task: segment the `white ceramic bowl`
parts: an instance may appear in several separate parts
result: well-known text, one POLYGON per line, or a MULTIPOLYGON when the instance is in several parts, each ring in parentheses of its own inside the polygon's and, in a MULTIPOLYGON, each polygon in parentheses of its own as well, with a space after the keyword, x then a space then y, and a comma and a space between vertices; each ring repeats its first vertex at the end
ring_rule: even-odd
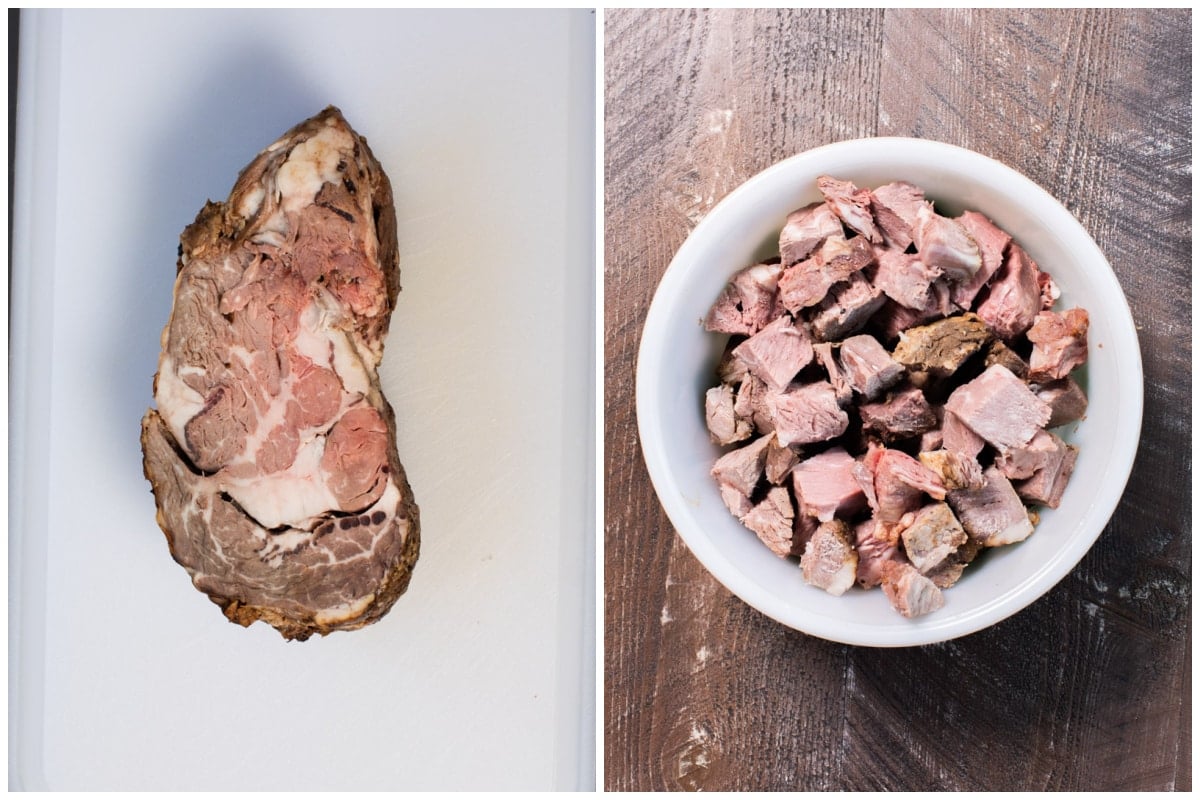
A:
POLYGON ((691 551, 718 580, 747 603, 785 625, 822 638, 856 645, 905 646, 938 642, 980 630, 1023 609, 1068 574, 1100 535, 1122 495, 1139 442, 1142 408, 1142 367, 1134 325, 1122 290, 1103 254, 1070 212, 1032 181, 992 159, 957 147, 919 139, 879 138, 842 142, 814 149, 776 164, 733 191, 704 218, 677 253, 659 285, 645 323, 637 368, 637 412, 642 448, 651 479, 670 520, 691 551), (855 588, 838 598, 805 584, 795 561, 777 558, 724 507, 709 469, 723 450, 710 442, 703 414, 703 392, 718 382, 714 372, 727 337, 704 331, 701 321, 733 272, 778 253, 778 236, 788 212, 821 198, 814 182, 823 173, 871 188, 898 179, 921 186, 944 214, 976 209, 1012 235, 1063 290, 1057 309, 1081 306, 1090 312, 1089 363, 1075 375, 1090 395, 1087 418, 1057 431, 1081 449, 1075 471, 1058 510, 1044 510, 1034 534, 1022 544, 987 551, 945 595, 944 608, 910 621, 892 609, 882 591, 855 588))

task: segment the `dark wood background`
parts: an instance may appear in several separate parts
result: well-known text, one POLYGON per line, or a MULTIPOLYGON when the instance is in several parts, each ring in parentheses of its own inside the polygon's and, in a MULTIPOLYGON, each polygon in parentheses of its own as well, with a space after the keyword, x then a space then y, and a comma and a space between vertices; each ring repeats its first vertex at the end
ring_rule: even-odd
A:
POLYGON ((847 10, 607 11, 604 16, 605 254, 604 280, 605 456, 604 787, 610 790, 727 789, 1185 790, 1191 788, 1190 594, 1191 590, 1191 17, 1188 11, 953 11, 847 10), (884 651, 834 644, 789 630, 746 606, 711 578, 675 535, 645 472, 637 436, 632 379, 643 320, 661 274, 696 222, 731 189, 777 160, 830 141, 878 135, 918 136, 965 146, 1014 166, 1064 202, 1095 238, 1122 282, 1137 324, 1145 367, 1145 422, 1132 478, 1108 529, 1071 575, 1030 608, 988 630, 941 645, 884 651))

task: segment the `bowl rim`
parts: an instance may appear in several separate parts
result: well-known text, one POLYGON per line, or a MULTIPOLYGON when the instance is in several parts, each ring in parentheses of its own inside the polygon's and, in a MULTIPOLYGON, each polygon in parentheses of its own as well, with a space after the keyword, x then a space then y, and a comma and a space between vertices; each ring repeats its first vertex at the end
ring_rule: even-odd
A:
POLYGON ((931 644, 964 636, 995 624, 1031 605, 1071 572, 1103 532, 1124 493, 1140 440, 1143 409, 1143 370, 1139 343, 1128 301, 1109 262, 1085 228, 1058 200, 1018 171, 990 157, 959 146, 927 139, 900 137, 868 137, 830 143, 793 155, 769 166, 730 191, 693 228, 664 271, 647 312, 638 351, 635 380, 635 408, 643 460, 664 511, 690 551, 717 580, 746 603, 785 626, 835 642, 861 646, 894 647, 931 644), (1004 182, 1053 217, 1047 220, 1060 237, 1070 238, 1072 247, 1082 248, 1081 259, 1096 264, 1101 293, 1106 297, 1106 311, 1118 315, 1112 325, 1125 334, 1115 342, 1117 363, 1136 373, 1136 380, 1122 380, 1116 394, 1128 435, 1118 440, 1101 484, 1118 490, 1094 495, 1080 523, 1087 534, 1053 553, 1053 557, 1009 591, 982 604, 941 620, 934 614, 909 621, 897 614, 897 626, 883 629, 815 615, 782 600, 728 559, 710 538, 691 528, 681 489, 670 469, 661 429, 650 422, 657 391, 652 382, 665 353, 662 347, 669 320, 667 299, 682 285, 689 269, 729 217, 739 216, 743 198, 769 192, 782 180, 794 188, 790 175, 822 161, 854 155, 872 160, 897 156, 901 151, 906 162, 948 158, 969 166, 988 180, 1004 182))

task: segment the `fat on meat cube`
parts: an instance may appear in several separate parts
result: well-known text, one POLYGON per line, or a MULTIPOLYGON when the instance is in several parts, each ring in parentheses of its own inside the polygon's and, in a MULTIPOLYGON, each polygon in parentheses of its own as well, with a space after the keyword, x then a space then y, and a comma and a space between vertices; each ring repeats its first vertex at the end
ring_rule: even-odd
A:
POLYGON ((821 381, 790 388, 783 392, 767 393, 766 402, 780 446, 812 444, 832 439, 844 433, 849 423, 849 416, 838 405, 836 393, 831 383, 821 381))
POLYGON ((854 477, 853 470, 856 461, 843 447, 834 447, 798 463, 792 470, 793 485, 797 499, 804 511, 822 522, 828 522, 836 516, 850 516, 865 507, 866 499, 861 487, 854 477))
POLYGON ((842 222, 826 202, 817 202, 797 210, 788 215, 786 222, 781 232, 779 246, 782 264, 789 266, 806 258, 830 236, 843 237, 842 222))
POLYGON ((846 522, 837 519, 821 524, 809 540, 801 558, 801 569, 806 582, 833 595, 841 595, 854 584, 857 574, 858 556, 850 540, 850 530, 846 522))
POLYGON ((871 193, 871 206, 878 227, 891 247, 902 251, 908 248, 914 242, 914 230, 919 222, 921 210, 926 204, 923 190, 908 182, 893 182, 874 189, 871 193))
POLYGON ((879 585, 882 581, 882 570, 884 562, 893 561, 902 561, 903 557, 896 542, 886 536, 876 536, 876 530, 880 524, 873 517, 854 526, 855 546, 858 557, 858 565, 856 573, 856 580, 861 587, 868 589, 879 585))
POLYGON ((956 219, 979 246, 981 257, 981 266, 971 279, 955 284, 951 299, 960 308, 969 310, 977 294, 999 270, 1003 263, 1004 253, 1011 239, 1010 235, 994 225, 992 221, 977 211, 966 211, 956 219))
POLYGON ((1039 504, 1052 508, 1058 508, 1070 477, 1073 472, 1078 454, 1078 448, 1068 444, 1060 462, 1054 465, 1049 465, 1037 471, 1029 478, 1016 484, 1015 488, 1019 496, 1025 501, 1039 504))
POLYGON ((954 390, 947 401, 946 408, 986 441, 1001 451, 1028 443, 1038 431, 1046 425, 1050 418, 1050 407, 1038 398, 1027 385, 1006 368, 997 364, 989 367, 978 377, 954 390))
POLYGON ((753 431, 752 424, 747 420, 737 416, 734 409, 735 395, 733 388, 726 383, 708 390, 705 396, 705 408, 706 420, 711 439, 714 443, 725 445, 744 440, 750 437, 753 431))
POLYGON ((721 486, 731 486, 748 497, 752 494, 764 472, 767 448, 773 439, 769 435, 761 437, 747 445, 724 454, 714 463, 711 472, 721 486))
POLYGON ((799 462, 799 454, 791 448, 779 445, 777 438, 772 435, 772 440, 768 446, 765 464, 765 475, 770 483, 776 485, 782 485, 790 474, 792 469, 799 462))
POLYGON ((941 449, 927 451, 923 450, 918 453, 918 460, 925 466, 940 477, 947 490, 970 488, 977 489, 984 485, 982 467, 974 457, 950 450, 941 449))
POLYGON ((945 502, 937 502, 925 506, 918 510, 900 535, 905 554, 914 567, 923 574, 927 574, 951 557, 967 539, 966 533, 950 508, 945 502))
POLYGON ((868 399, 872 399, 897 382, 905 373, 904 367, 893 359, 886 350, 872 335, 860 334, 847 339, 842 343, 839 354, 840 361, 848 381, 854 389, 868 399))
POLYGON ((873 261, 874 255, 869 242, 863 237, 855 236, 850 239, 830 236, 808 259, 796 263, 784 270, 779 279, 779 301, 786 310, 793 313, 820 303, 835 284, 846 281, 873 261))
POLYGON ((954 373, 987 343, 993 338, 986 324, 976 314, 968 312, 909 329, 899 334, 899 341, 894 349, 892 356, 896 361, 910 369, 929 373, 936 376, 945 377, 954 373))
POLYGON ((956 415, 943 407, 942 414, 942 448, 965 456, 974 459, 979 455, 986 445, 986 441, 969 427, 956 415))
POLYGON ((1086 413, 1088 402, 1086 395, 1080 386, 1073 378, 1069 377, 1032 387, 1037 397, 1051 407, 1051 415, 1046 427, 1052 428, 1083 419, 1086 413))
POLYGON ((891 392, 885 400, 860 405, 859 410, 864 428, 878 432, 886 442, 913 437, 935 429, 938 423, 937 417, 921 390, 908 384, 899 390, 891 392))
POLYGON ((864 327, 886 300, 883 294, 860 273, 854 273, 844 282, 835 285, 817 307, 810 320, 814 337, 823 342, 840 339, 864 327))
POLYGON ((936 500, 943 500, 947 493, 939 476, 903 451, 888 448, 881 451, 872 468, 876 518, 883 523, 898 523, 906 513, 919 509, 924 504, 923 496, 927 495, 936 500))
POLYGON ((984 298, 977 304, 976 311, 996 335, 1006 340, 1011 340, 1028 330, 1041 308, 1041 290, 1038 279, 1039 269, 1031 257, 1015 242, 1010 242, 1002 267, 992 281, 984 298))
POLYGON ((769 386, 776 389, 783 389, 802 368, 811 362, 813 354, 811 340, 803 327, 795 325, 789 316, 783 315, 737 346, 733 352, 734 357, 744 362, 749 372, 760 378, 769 386))
POLYGON ((964 489, 947 492, 947 499, 968 535, 984 546, 990 547, 1006 545, 1022 541, 1033 533, 1034 528, 1027 511, 1013 486, 998 468, 993 465, 984 472, 985 485, 979 489, 964 489))
POLYGON ((832 343, 822 342, 813 345, 815 360, 824 368, 829 379, 829 383, 833 386, 838 404, 843 407, 850 403, 853 397, 853 390, 837 357, 834 353, 832 343))
POLYGON ((877 267, 871 282, 886 296, 902 306, 921 312, 929 305, 931 285, 941 274, 939 270, 929 267, 918 254, 907 253, 902 250, 877 247, 875 251, 877 267))
POLYGON ((914 232, 914 239, 921 258, 930 267, 940 270, 951 282, 958 283, 971 280, 982 266, 981 249, 962 224, 955 220, 937 214, 929 203, 919 211, 919 223, 914 232))
POLYGON ((1026 334, 1033 347, 1030 359, 1029 379, 1037 384, 1064 378, 1087 360, 1087 337, 1089 318, 1086 309, 1072 308, 1060 314, 1052 311, 1041 311, 1026 334))
POLYGON ((774 553, 782 559, 792 555, 792 546, 794 513, 791 499, 786 489, 782 487, 774 487, 767 492, 766 497, 741 518, 742 523, 757 535, 760 540, 774 553))
POLYGON ((884 562, 882 569, 882 588, 892 606, 902 615, 907 618, 917 617, 943 608, 945 600, 941 590, 931 581, 910 564, 897 561, 884 562))
POLYGON ((871 242, 882 242, 882 236, 877 229, 871 210, 871 201, 872 195, 870 189, 860 189, 851 182, 837 179, 827 175, 817 178, 817 185, 826 201, 847 226, 865 237, 871 242))
POLYGON ((778 283, 783 267, 779 264, 756 264, 739 271, 728 283, 706 316, 704 325, 708 331, 732 334, 752 335, 776 318, 782 310, 775 301, 778 283))

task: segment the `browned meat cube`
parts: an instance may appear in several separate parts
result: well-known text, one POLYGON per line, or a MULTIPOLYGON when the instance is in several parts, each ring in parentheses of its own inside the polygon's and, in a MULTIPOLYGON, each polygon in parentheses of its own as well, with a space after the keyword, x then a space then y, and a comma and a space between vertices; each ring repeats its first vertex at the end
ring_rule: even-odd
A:
POLYGON ((710 437, 714 443, 725 445, 750 438, 753 428, 748 420, 740 418, 735 414, 734 407, 735 396, 733 388, 726 383, 707 390, 705 398, 705 414, 710 437))
POLYGON ((811 341, 803 326, 796 326, 788 315, 783 315, 743 342, 733 350, 734 357, 745 363, 748 371, 760 378, 771 388, 784 389, 797 373, 812 360, 813 353, 811 341))
POLYGON ((1009 480, 993 465, 984 472, 985 484, 983 488, 956 490, 948 493, 947 498, 961 524, 970 536, 984 546, 999 546, 1022 541, 1033 533, 1033 526, 1026 509, 1009 480))
POLYGON ((1051 407, 1051 416, 1046 427, 1056 427, 1084 418, 1088 404, 1087 398, 1081 387, 1072 378, 1068 377, 1060 380, 1032 387, 1036 396, 1051 407))
POLYGON ((835 284, 845 281, 872 262, 874 255, 868 241, 859 235, 848 240, 841 237, 829 237, 811 257, 788 267, 779 278, 779 299, 785 309, 795 314, 802 309, 816 305, 821 302, 835 284))
POLYGON ((826 202, 817 202, 792 212, 788 217, 781 232, 779 246, 782 264, 789 266, 806 258, 830 236, 843 237, 842 222, 826 202))
POLYGON ((1027 385, 1002 365, 989 366, 979 377, 953 391, 946 404, 946 410, 952 413, 989 443, 1001 450, 1021 446, 1029 442, 1038 430, 1044 427, 1050 418, 1050 407, 1036 397, 1027 385))
POLYGON ((706 316, 705 327, 709 331, 733 334, 752 335, 781 314, 782 309, 777 307, 776 292, 783 266, 779 264, 758 264, 743 269, 730 280, 706 316))
POLYGON ((909 385, 890 393, 885 400, 861 405, 859 409, 864 428, 878 432, 885 441, 894 441, 919 435, 936 428, 938 422, 935 414, 922 392, 915 387, 909 385))
POLYGON ((935 568, 925 574, 935 585, 942 589, 946 589, 952 586, 959 580, 965 568, 975 557, 981 548, 979 543, 969 537, 955 553, 935 568))
POLYGON ((977 306, 976 311, 996 335, 1008 341, 1029 329, 1041 307, 1041 290, 1038 279, 1039 270, 1036 264, 1021 247, 1012 241, 1008 247, 1003 265, 992 282, 985 297, 977 306))
POLYGON ((882 569, 885 562, 892 561, 902 561, 903 558, 896 543, 889 539, 887 535, 877 537, 876 532, 879 523, 872 517, 856 525, 854 529, 855 547, 858 557, 858 565, 856 573, 856 581, 864 588, 871 588, 879 585, 882 580, 882 569))
POLYGON ((828 522, 836 516, 848 517, 866 506, 866 498, 853 473, 856 460, 840 447, 833 448, 798 463, 792 471, 793 484, 797 500, 804 512, 815 517, 822 522, 828 522))
POLYGON ((810 444, 830 440, 844 433, 849 423, 849 416, 839 407, 834 387, 826 381, 791 388, 786 391, 767 393, 766 405, 781 446, 810 444))
POLYGON ((791 555, 798 558, 802 556, 808 543, 819 528, 820 523, 816 518, 806 514, 798 508, 793 525, 793 534, 791 555))
POLYGON ((1015 375, 1023 380, 1027 378, 1029 370, 1028 364, 1001 340, 992 340, 985 349, 985 367, 994 364, 999 364, 1007 368, 1015 375))
POLYGON ((928 266, 919 255, 907 253, 902 250, 876 247, 875 251, 877 267, 872 282, 885 295, 906 308, 922 311, 929 305, 931 285, 940 275, 939 271, 928 266))
POLYGON ((882 242, 882 236, 877 230, 871 210, 871 193, 869 189, 860 189, 849 181, 838 180, 828 176, 820 176, 817 181, 817 185, 826 201, 846 225, 872 242, 882 242))
POLYGON ((920 210, 919 225, 914 231, 914 240, 922 260, 932 268, 937 269, 952 282, 959 283, 971 280, 981 267, 982 261, 979 246, 959 221, 938 215, 928 203, 920 210))
POLYGON ((940 589, 929 579, 918 572, 912 565, 897 561, 884 562, 882 569, 882 588, 889 601, 897 611, 907 618, 917 617, 940 609, 944 604, 944 598, 940 589))
POLYGON ((768 548, 782 559, 791 555, 792 545, 794 512, 791 499, 786 489, 782 487, 775 487, 769 490, 764 500, 750 510, 741 520, 746 527, 753 531, 768 548))
POLYGON ((1030 361, 1029 379, 1037 384, 1067 377, 1076 368, 1087 361, 1087 333, 1089 325, 1088 313, 1084 309, 1072 308, 1061 314, 1050 311, 1041 311, 1026 335, 1033 346, 1030 361))
POLYGON ((861 334, 846 339, 841 345, 839 355, 841 365, 848 381, 853 388, 868 399, 872 399, 899 380, 904 374, 904 368, 894 360, 875 338, 866 334, 861 334))
POLYGON ((850 532, 847 523, 837 519, 821 524, 808 542, 801 560, 801 568, 805 581, 833 595, 841 595, 855 583, 857 572, 858 556, 850 540, 850 532))
POLYGON ((975 313, 967 313, 933 322, 923 326, 912 328, 900 334, 899 341, 893 352, 893 359, 912 370, 917 370, 944 378, 954 373, 992 337, 985 323, 975 313))
POLYGON ((938 567, 957 551, 959 547, 967 541, 967 535, 948 505, 942 501, 924 506, 913 515, 913 519, 900 534, 907 559, 924 575, 938 567))
POLYGON ((900 450, 884 449, 873 464, 873 483, 876 500, 876 518, 885 523, 896 523, 907 513, 921 507, 924 503, 923 496, 928 495, 937 501, 945 498, 945 488, 938 476, 915 459, 900 450))
POLYGON ((861 273, 853 273, 846 282, 836 284, 818 305, 810 321, 814 338, 823 341, 840 339, 864 327, 875 312, 882 306, 886 299, 861 273))
POLYGON ((940 477, 947 490, 971 488, 976 490, 985 484, 981 466, 975 458, 952 450, 938 449, 936 450, 919 452, 918 458, 921 463, 940 477))
POLYGON ((962 309, 969 309, 978 293, 999 270, 1003 263, 1004 253, 1012 237, 997 227, 985 216, 975 211, 966 211, 956 219, 979 246, 981 255, 981 267, 970 280, 961 282, 955 285, 952 297, 955 304, 962 309))

